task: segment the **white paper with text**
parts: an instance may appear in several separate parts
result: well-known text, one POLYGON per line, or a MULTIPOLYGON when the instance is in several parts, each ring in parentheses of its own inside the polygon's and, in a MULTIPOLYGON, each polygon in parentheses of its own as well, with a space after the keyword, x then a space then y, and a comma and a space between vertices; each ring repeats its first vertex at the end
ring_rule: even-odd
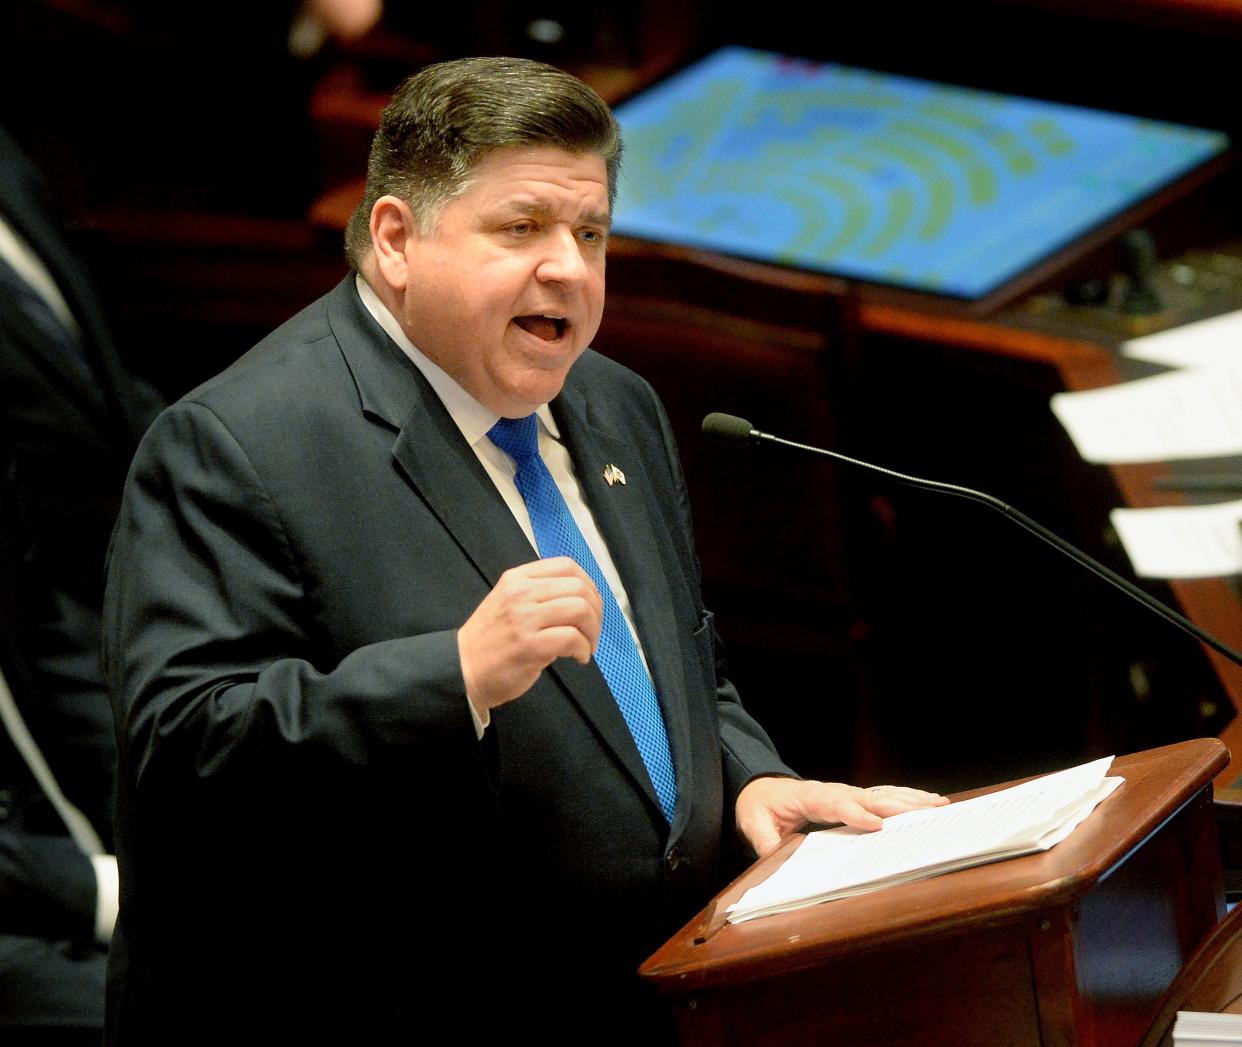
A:
POLYGON ((1053 395, 1051 407, 1086 461, 1103 464, 1178 460, 1242 454, 1242 361, 1229 365, 1172 372, 1096 390, 1053 395))
POLYGON ((885 819, 882 829, 870 834, 844 827, 811 832, 790 858, 766 880, 748 891, 729 910, 728 920, 734 923, 993 861, 1048 849, 1065 838, 1124 779, 1105 777, 1113 758, 1109 757, 1039 778, 1018 786, 941 807, 908 812, 885 819))

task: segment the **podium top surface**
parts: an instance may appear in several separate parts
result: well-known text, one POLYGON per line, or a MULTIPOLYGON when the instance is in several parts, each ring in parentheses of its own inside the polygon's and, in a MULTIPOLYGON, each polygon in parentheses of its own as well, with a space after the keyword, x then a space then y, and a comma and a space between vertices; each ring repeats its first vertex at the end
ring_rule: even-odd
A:
MULTIPOLYGON (((1110 773, 1127 779, 1070 837, 1047 852, 997 862, 734 925, 724 923, 724 908, 777 868, 795 850, 797 839, 787 840, 777 852, 751 867, 642 965, 640 975, 665 990, 685 991, 698 985, 747 980, 791 967, 817 963, 861 948, 909 942, 955 930, 1013 922, 1031 914, 1069 904, 1089 890, 1157 830, 1173 814, 1205 788, 1228 761, 1228 751, 1218 739, 1206 737, 1116 758, 1110 773)), ((960 800, 1017 783, 1009 782, 953 797, 960 800)))

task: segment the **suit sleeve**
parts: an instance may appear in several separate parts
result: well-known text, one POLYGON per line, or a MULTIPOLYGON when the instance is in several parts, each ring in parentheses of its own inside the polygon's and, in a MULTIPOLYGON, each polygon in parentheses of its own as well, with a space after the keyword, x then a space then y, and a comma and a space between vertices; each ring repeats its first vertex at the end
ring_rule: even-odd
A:
POLYGON ((161 415, 142 444, 131 472, 110 555, 103 659, 115 699, 123 764, 138 794, 190 776, 199 790, 213 782, 245 785, 257 777, 267 781, 292 764, 304 772, 308 758, 341 774, 402 773, 404 767, 433 766, 461 776, 443 784, 479 789, 486 775, 466 703, 454 631, 395 638, 363 646, 332 663, 306 617, 302 574, 276 508, 239 443, 211 409, 185 401, 161 415))

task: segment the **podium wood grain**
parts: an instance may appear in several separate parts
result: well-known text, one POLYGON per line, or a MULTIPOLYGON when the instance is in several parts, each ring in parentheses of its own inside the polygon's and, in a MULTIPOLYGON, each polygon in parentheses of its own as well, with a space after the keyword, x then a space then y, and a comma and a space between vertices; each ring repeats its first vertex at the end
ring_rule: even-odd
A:
POLYGON ((905 1044, 1004 1047, 1067 1045, 1135 1045, 1155 1015, 1158 1001, 1192 951, 1225 914, 1210 780, 1227 764, 1228 752, 1218 739, 1199 739, 1118 758, 1113 769, 1127 781, 1066 840, 1052 850, 740 924, 724 924, 723 908, 785 861, 795 840, 749 870, 645 963, 640 974, 670 999, 683 1045, 905 1044))

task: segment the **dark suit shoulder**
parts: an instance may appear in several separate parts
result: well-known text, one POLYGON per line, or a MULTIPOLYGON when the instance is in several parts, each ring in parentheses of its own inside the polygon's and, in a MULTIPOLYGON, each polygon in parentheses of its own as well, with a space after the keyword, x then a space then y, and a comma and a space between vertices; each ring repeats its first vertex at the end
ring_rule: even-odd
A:
POLYGON ((573 366, 566 382, 566 389, 583 398, 590 406, 591 413, 611 427, 621 427, 618 431, 626 431, 635 426, 640 426, 644 432, 650 427, 662 430, 666 428, 664 408, 657 394, 646 379, 622 364, 589 348, 573 366))
POLYGON ((622 364, 593 350, 587 350, 573 367, 566 382, 566 393, 583 401, 587 406, 587 414, 598 425, 606 430, 646 444, 648 448, 659 446, 671 471, 670 478, 677 486, 681 485, 679 458, 671 426, 661 400, 649 382, 643 377, 622 364))
POLYGON ((344 353, 341 332, 333 328, 332 315, 356 293, 343 284, 300 311, 221 372, 189 392, 169 410, 177 414, 205 407, 245 446, 290 442, 307 433, 329 434, 346 418, 355 419, 359 412, 359 396, 344 353))
POLYGON ((181 399, 213 407, 249 397, 262 398, 276 394, 283 403, 293 391, 285 386, 293 373, 314 373, 325 361, 340 356, 327 319, 327 295, 310 304, 263 339, 224 370, 189 392, 181 399))
MULTIPOLYGON (((404 383, 402 395, 408 400, 414 367, 361 306, 351 279, 300 312, 218 375, 199 386, 168 409, 152 429, 138 457, 139 469, 187 468, 192 460, 215 472, 225 471, 220 456, 237 455, 232 465, 250 475, 275 500, 287 496, 300 505, 299 490, 347 490, 346 478, 358 478, 358 460, 389 462, 394 428, 369 418, 362 385, 394 388, 404 383)), ((396 425, 405 416, 398 409, 396 425)))
POLYGON ((624 365, 592 349, 587 349, 575 364, 571 372, 570 380, 575 381, 588 391, 593 385, 600 386, 606 384, 612 388, 630 392, 645 399, 655 400, 655 394, 647 380, 624 365))

